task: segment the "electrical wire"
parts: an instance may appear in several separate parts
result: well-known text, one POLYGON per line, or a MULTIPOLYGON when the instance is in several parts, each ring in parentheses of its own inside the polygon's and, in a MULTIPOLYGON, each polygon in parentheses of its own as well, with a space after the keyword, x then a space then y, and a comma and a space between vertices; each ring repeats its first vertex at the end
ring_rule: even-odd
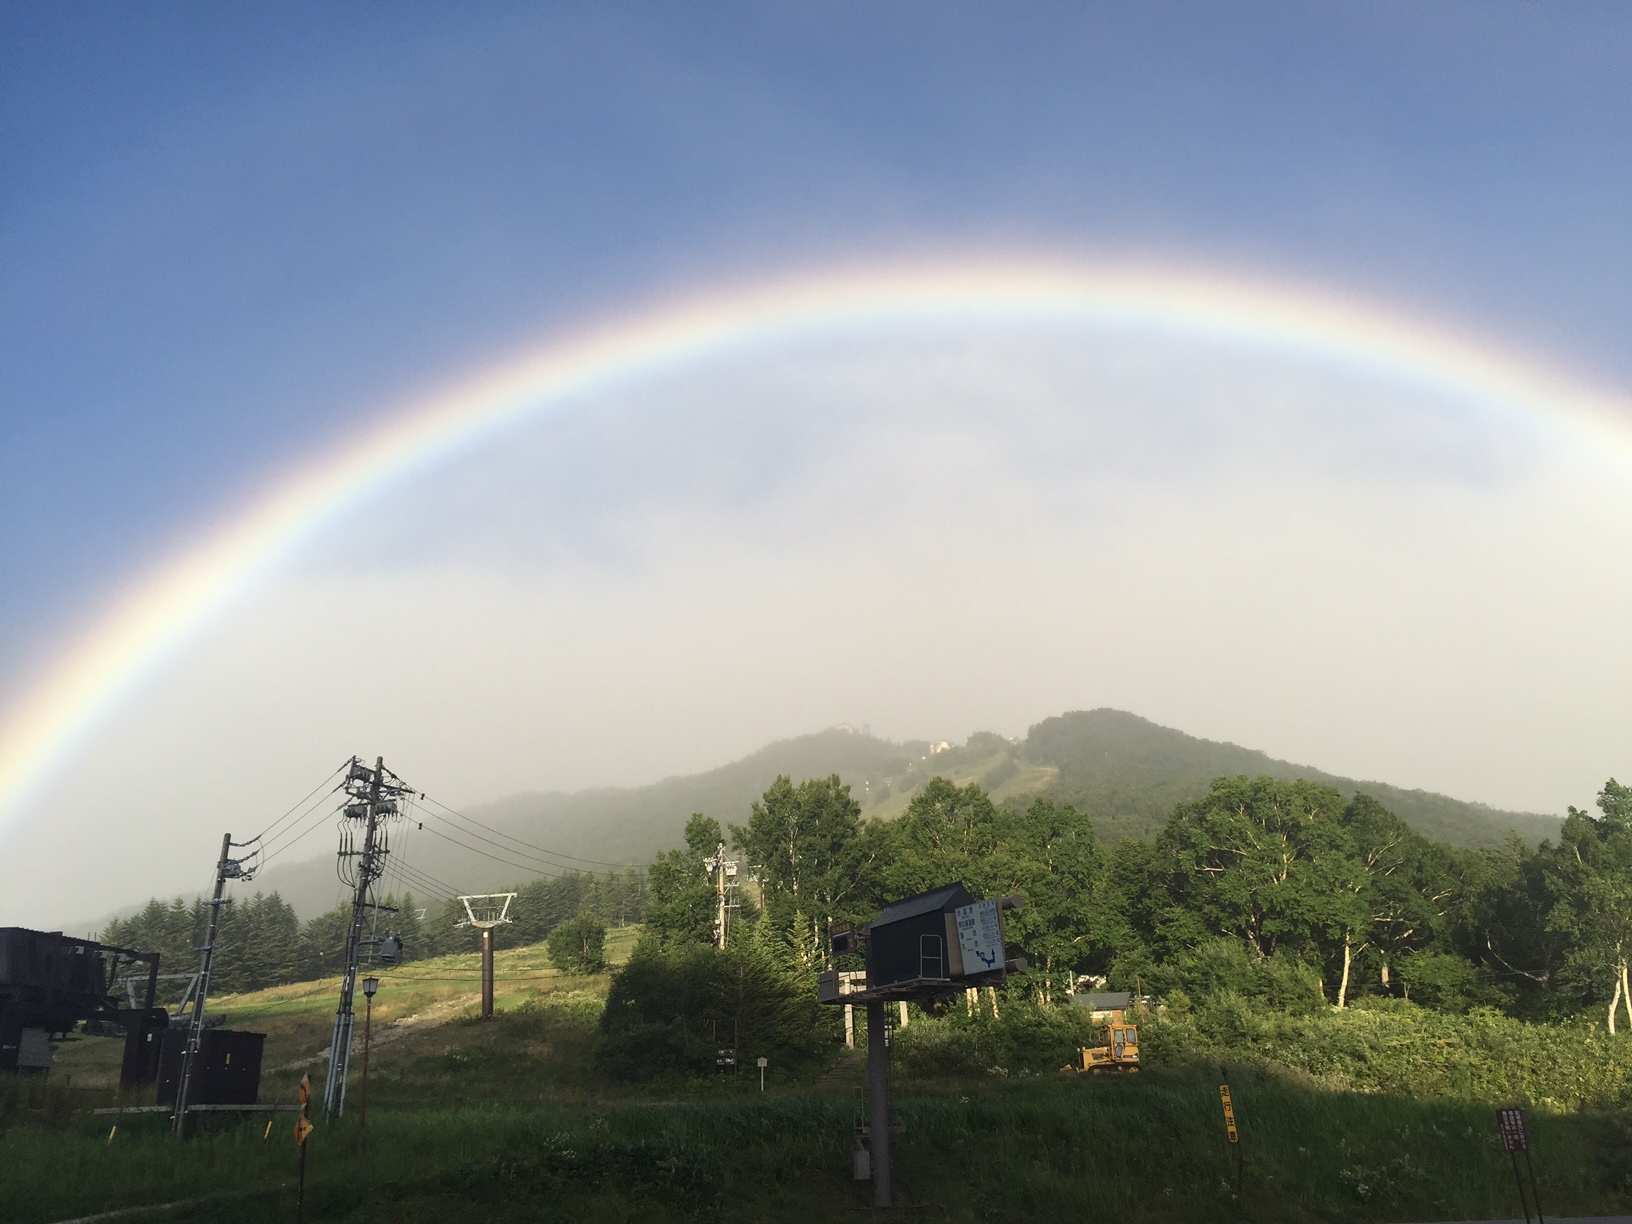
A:
MULTIPOLYGON (((484 979, 480 977, 432 977, 403 975, 387 970, 385 974, 386 980, 425 982, 432 983, 480 983, 484 979)), ((495 974, 493 981, 511 981, 538 980, 559 975, 554 971, 543 971, 536 974, 525 974, 511 975, 495 974)))
POLYGON ((493 828, 453 808, 430 796, 422 794, 421 798, 460 820, 525 848, 553 858, 585 863, 622 870, 635 866, 635 864, 617 863, 577 856, 540 847, 493 828))
POLYGON ((407 859, 406 855, 393 855, 390 861, 396 863, 399 873, 408 877, 416 878, 422 882, 433 884, 439 889, 444 890, 443 895, 452 896, 459 894, 459 889, 416 865, 407 859))
MULTIPOLYGON (((518 863, 513 860, 488 853, 433 828, 426 828, 424 831, 473 853, 523 872, 537 872, 537 866, 518 863)), ((560 864, 546 864, 550 866, 559 868, 560 864)), ((557 874, 565 874, 565 870, 561 870, 557 874)), ((604 874, 587 872, 583 874, 604 874)))
POLYGON ((291 825, 279 838, 282 844, 271 850, 263 848, 262 857, 256 868, 257 872, 264 869, 272 860, 289 849, 325 823, 328 816, 332 814, 333 809, 324 809, 319 812, 319 818, 313 821, 297 834, 286 840, 297 826, 291 825))
MULTIPOLYGON (((306 806, 313 797, 333 780, 335 776, 351 764, 352 759, 349 759, 333 771, 309 793, 259 834, 251 841, 266 838, 294 812, 306 806)), ((338 788, 336 785, 329 793, 338 788)))
POLYGON ((412 885, 422 891, 428 899, 447 900, 460 894, 460 890, 414 867, 410 864, 402 863, 399 877, 405 886, 412 885))
POLYGON ((466 837, 475 839, 515 857, 508 858, 490 854, 433 827, 427 827, 425 831, 475 853, 525 872, 539 872, 540 868, 548 869, 544 874, 562 875, 573 872, 583 875, 611 877, 622 873, 617 871, 596 871, 539 858, 511 848, 475 833, 471 833, 437 817, 434 813, 426 812, 427 815, 466 837), (526 863, 515 862, 515 858, 530 860, 526 863))

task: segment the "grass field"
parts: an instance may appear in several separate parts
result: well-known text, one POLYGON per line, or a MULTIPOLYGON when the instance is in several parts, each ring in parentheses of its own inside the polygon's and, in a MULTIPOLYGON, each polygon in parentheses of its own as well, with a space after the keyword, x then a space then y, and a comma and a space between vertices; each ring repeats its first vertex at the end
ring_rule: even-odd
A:
MULTIPOLYGON (((849 1180, 849 1155, 862 1102, 855 1069, 820 1083, 786 1082, 774 1066, 763 1096, 752 1073, 653 1091, 608 1083, 591 1068, 606 977, 566 978, 546 968, 540 947, 498 954, 498 1017, 478 1020, 474 955, 413 964, 387 976, 376 999, 367 1132, 358 1131, 356 1112, 310 1139, 306 1219, 391 1224, 531 1220, 846 1220, 867 1209, 867 1188, 849 1180)), ((1518 1215, 1511 1170, 1497 1145, 1487 1104, 1322 1091, 1268 1070, 1233 1069, 1246 1161, 1245 1194, 1238 1200, 1211 1068, 1180 1065, 1107 1081, 1052 1075, 899 1080, 896 1185, 904 1216, 942 1220, 1392 1221, 1500 1218, 1518 1215)), ((292 1221, 297 1157, 286 1113, 273 1124, 222 1117, 199 1122, 187 1143, 170 1140, 163 1115, 125 1115, 110 1143, 110 1120, 87 1111, 112 1101, 119 1042, 87 1040, 64 1047, 50 1081, 15 1081, 0 1104, 0 1219, 33 1224, 139 1204, 191 1202, 157 1219, 292 1221)), ((1536 1112, 1537 1170, 1547 1214, 1620 1213, 1632 1207, 1632 1122, 1615 1114, 1536 1112)), ((290 1099, 302 1071, 320 1082, 337 986, 332 980, 218 1001, 228 1024, 269 1033, 262 1100, 290 1099)), ((626 956, 635 934, 626 930, 609 942, 616 957, 626 956)))

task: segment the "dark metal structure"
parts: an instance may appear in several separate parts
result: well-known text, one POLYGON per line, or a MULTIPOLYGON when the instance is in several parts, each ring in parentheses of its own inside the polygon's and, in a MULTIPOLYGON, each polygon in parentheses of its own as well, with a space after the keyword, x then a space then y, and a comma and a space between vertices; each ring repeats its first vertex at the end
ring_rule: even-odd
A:
MULTIPOLYGON (((265 1034, 221 1029, 206 1029, 201 1034, 186 1077, 188 1106, 252 1105, 257 1103, 265 1034)), ((156 1100, 159 1105, 176 1106, 179 1086, 183 1080, 183 1066, 190 1033, 183 1028, 165 1033, 160 1054, 156 1100)))
POLYGON ((142 1045, 142 1026, 126 1027, 132 1011, 153 1013, 159 963, 159 954, 103 945, 94 941, 18 927, 0 928, 0 1072, 49 1070, 52 1045, 83 1024, 89 1033, 121 1033, 127 1037, 126 1067, 139 1070, 144 1064, 132 1055, 132 1045, 142 1045), (137 961, 149 966, 145 1008, 122 1008, 116 993, 120 969, 137 961))
POLYGON ((837 968, 818 975, 818 999, 822 1003, 866 1006, 868 1041, 867 1084, 869 1111, 865 1151, 858 1151, 856 1168, 865 1168, 873 1184, 873 1206, 884 1209, 892 1206, 886 1002, 935 1002, 974 986, 1001 983, 1009 972, 1024 972, 1024 958, 1007 959, 1001 913, 1023 904, 1017 895, 987 902, 977 899, 958 881, 897 901, 882 911, 860 936, 849 923, 830 931, 834 956, 863 951, 866 963, 866 989, 846 994, 837 968))
POLYGON ((954 919, 957 909, 974 903, 976 899, 961 883, 954 883, 902 900, 886 908, 866 929, 865 950, 868 992, 880 991, 888 987, 907 988, 903 998, 915 998, 937 983, 951 984, 953 977, 964 978, 954 919))

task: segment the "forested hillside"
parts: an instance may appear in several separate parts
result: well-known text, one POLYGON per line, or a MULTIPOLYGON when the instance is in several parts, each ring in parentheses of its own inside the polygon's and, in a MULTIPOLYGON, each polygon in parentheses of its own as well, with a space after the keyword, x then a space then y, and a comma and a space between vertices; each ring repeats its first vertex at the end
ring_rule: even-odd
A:
POLYGON ((866 924, 885 904, 957 880, 981 897, 1017 894, 1025 900, 1006 925, 1009 948, 1031 964, 1000 991, 1012 1038, 971 1028, 973 1003, 933 1016, 946 1038, 931 1062, 1046 1070, 1059 1066, 1087 1026, 1068 994, 1089 979, 1162 1002, 1161 1038, 1194 1050, 1254 1048, 1255 1034, 1303 1070, 1338 1069, 1353 1082, 1406 1083, 1405 1055, 1417 1073, 1501 1096, 1530 1072, 1500 1057, 1503 1044, 1556 1050, 1531 1084, 1567 1106, 1618 1104, 1627 1097, 1623 1079, 1598 1075, 1624 1055, 1596 1038, 1632 1023, 1627 897, 1632 896, 1632 789, 1607 781, 1594 812, 1571 810, 1556 844, 1469 851, 1414 832, 1373 796, 1261 775, 1216 777, 1202 797, 1175 805, 1155 840, 1102 843, 1083 813, 1040 797, 1023 807, 998 806, 978 784, 931 780, 897 820, 866 820, 839 777, 776 781, 742 824, 725 829, 701 814, 685 824, 686 849, 660 853, 650 870, 645 935, 608 999, 601 1056, 608 1071, 634 1077, 707 1068, 706 1023, 776 1029, 761 1038, 791 1056, 822 1043, 822 1023, 809 989, 815 970, 835 965, 825 935, 835 921, 866 924), (726 949, 712 950, 715 895, 702 855, 726 837, 752 866, 754 884, 726 949), (1337 1028, 1330 1017, 1360 1004, 1394 1018, 1337 1028), (1390 1047, 1396 1071, 1380 1079, 1358 1046, 1390 1047))
POLYGON ((1068 713, 1036 724, 1018 749, 1019 758, 1057 770, 1057 779, 1044 793, 1091 814, 1103 837, 1152 837, 1161 829, 1174 806, 1205 794, 1213 778, 1237 775, 1309 780, 1351 794, 1367 792, 1422 835, 1467 848, 1497 846, 1513 831, 1531 845, 1558 834, 1561 817, 1504 811, 1420 790, 1405 790, 1385 783, 1344 778, 1310 767, 1277 760, 1258 750, 1200 739, 1119 710, 1100 709, 1068 713))
MULTIPOLYGON (((1000 804, 1025 806, 1037 794, 1087 813, 1103 841, 1154 837, 1175 805, 1204 795, 1213 777, 1239 775, 1311 780, 1351 795, 1362 790, 1376 797, 1421 834, 1462 847, 1496 846, 1513 830, 1531 844, 1558 833, 1559 818, 1501 811, 1439 795, 1335 776, 1231 744, 1202 740, 1121 711, 1103 709, 1044 719, 1019 743, 991 733, 974 733, 961 745, 943 748, 925 741, 891 742, 845 727, 779 742, 721 768, 638 787, 521 795, 470 807, 467 815, 510 838, 563 856, 597 860, 592 866, 646 863, 654 849, 678 846, 680 827, 688 813, 700 812, 724 823, 739 820, 776 777, 841 776, 867 816, 896 817, 933 776, 978 783, 1000 804)), ((495 847, 477 830, 435 826, 445 834, 410 832, 398 848, 402 859, 429 872, 453 890, 480 891, 514 883, 547 869, 528 851, 495 847)), ((329 852, 319 857, 275 866, 260 878, 259 887, 279 893, 304 919, 329 910, 341 897, 329 852)))
MULTIPOLYGON (((732 823, 699 813, 675 822, 683 847, 659 851, 646 869, 554 874, 520 885, 501 943, 550 940, 561 965, 595 968, 606 926, 643 922, 646 933, 609 1001, 602 1054, 610 1073, 645 1076, 665 1063, 686 1072, 710 1047, 700 1023, 770 1025, 765 1038, 788 1059, 816 1058, 832 1033, 810 997, 813 970, 830 964, 826 932, 835 920, 864 924, 889 902, 955 880, 982 896, 1020 894, 1026 901, 1008 925, 1010 942, 1032 965, 1007 991, 1013 1002, 1047 1009, 1061 1004, 1086 975, 1165 998, 1177 1017, 1196 1000, 1238 1029, 1269 1014, 1312 1015, 1362 999, 1409 1001, 1451 1015, 1489 1007, 1523 1018, 1565 1019, 1593 1008, 1613 1035, 1620 1011, 1632 1023, 1626 898, 1632 895, 1632 790, 1609 780, 1594 813, 1572 809, 1555 843, 1474 850, 1424 837, 1371 795, 1264 775, 1215 777, 1201 797, 1174 805, 1156 838, 1103 841, 1085 812, 1040 796, 1025 804, 999 804, 979 784, 932 778, 894 819, 868 816, 837 774, 799 781, 781 775, 732 823), (716 884, 704 862, 721 842, 734 846, 742 864, 729 944, 715 950, 716 884)), ((224 916, 217 982, 224 991, 332 974, 338 968, 348 912, 340 908, 301 923, 277 895, 236 898, 224 916)), ((400 932, 410 959, 474 945, 457 903, 401 895, 369 922, 373 933, 400 932)), ((109 942, 157 949, 185 968, 202 930, 204 906, 157 902, 104 932, 109 942)))

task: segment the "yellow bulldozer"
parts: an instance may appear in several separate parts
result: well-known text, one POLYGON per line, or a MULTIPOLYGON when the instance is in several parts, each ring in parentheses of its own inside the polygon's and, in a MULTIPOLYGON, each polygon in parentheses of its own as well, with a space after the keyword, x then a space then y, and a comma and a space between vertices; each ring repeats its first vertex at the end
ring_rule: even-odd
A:
POLYGON ((1138 1072, 1140 1065, 1137 1025, 1125 1022, 1125 1014, 1131 1004, 1130 992, 1110 993, 1073 995, 1073 1003, 1088 1009, 1097 1025, 1096 1036, 1101 1044, 1080 1048, 1081 1072, 1113 1071, 1122 1072, 1138 1072))

